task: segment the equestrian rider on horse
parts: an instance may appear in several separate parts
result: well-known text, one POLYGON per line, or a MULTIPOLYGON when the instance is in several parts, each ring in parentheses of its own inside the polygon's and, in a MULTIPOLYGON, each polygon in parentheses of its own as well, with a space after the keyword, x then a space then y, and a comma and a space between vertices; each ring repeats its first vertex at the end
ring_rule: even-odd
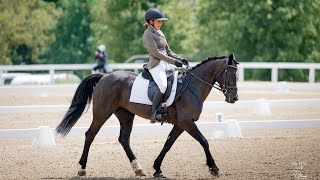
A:
POLYGON ((167 88, 166 70, 174 69, 171 64, 181 68, 183 64, 188 64, 188 60, 179 56, 172 51, 171 50, 162 31, 160 30, 163 20, 168 20, 160 10, 156 8, 151 8, 146 11, 145 15, 145 19, 146 23, 144 23, 145 29, 143 36, 143 41, 146 48, 149 54, 149 60, 146 66, 153 78, 159 89, 155 94, 153 99, 152 106, 151 123, 155 123, 157 120, 157 110, 160 104, 164 94, 167 88))

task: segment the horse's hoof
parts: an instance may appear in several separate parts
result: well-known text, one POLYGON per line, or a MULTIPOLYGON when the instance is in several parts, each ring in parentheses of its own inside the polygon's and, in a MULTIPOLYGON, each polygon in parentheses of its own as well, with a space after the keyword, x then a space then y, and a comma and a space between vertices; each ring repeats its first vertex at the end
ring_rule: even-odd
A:
POLYGON ((78 172, 78 176, 85 176, 86 174, 86 170, 84 169, 80 169, 78 172))
POLYGON ((220 171, 216 168, 209 168, 210 174, 216 178, 220 177, 221 175, 220 171))
POLYGON ((157 172, 152 175, 156 178, 166 178, 163 174, 162 172, 157 173, 157 172))
POLYGON ((132 167, 136 175, 137 176, 141 176, 139 177, 143 176, 147 176, 146 175, 143 170, 143 169, 140 165, 138 161, 136 159, 132 161, 131 164, 132 167))
POLYGON ((143 170, 144 169, 140 169, 136 171, 135 172, 136 176, 141 176, 139 177, 143 176, 147 176, 146 175, 143 170))

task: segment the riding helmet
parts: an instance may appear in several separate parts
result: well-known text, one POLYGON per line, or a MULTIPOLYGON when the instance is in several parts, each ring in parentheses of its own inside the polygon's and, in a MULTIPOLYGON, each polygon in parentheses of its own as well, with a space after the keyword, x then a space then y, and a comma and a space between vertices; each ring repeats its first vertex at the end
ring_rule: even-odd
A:
POLYGON ((169 20, 166 18, 165 17, 161 10, 156 8, 151 8, 147 10, 145 14, 145 21, 148 22, 148 20, 169 20))

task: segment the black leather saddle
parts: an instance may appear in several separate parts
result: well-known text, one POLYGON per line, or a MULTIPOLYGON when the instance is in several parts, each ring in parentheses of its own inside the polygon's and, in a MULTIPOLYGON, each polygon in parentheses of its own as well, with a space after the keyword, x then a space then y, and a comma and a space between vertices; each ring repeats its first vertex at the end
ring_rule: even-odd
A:
MULTIPOLYGON (((149 80, 148 91, 148 99, 149 97, 150 101, 153 101, 153 99, 155 92, 159 90, 158 86, 157 85, 152 77, 152 76, 148 69, 144 68, 144 71, 142 73, 142 77, 149 80)), ((167 72, 166 70, 167 80, 167 88, 164 94, 162 102, 166 102, 169 97, 173 86, 174 76, 174 70, 168 70, 167 72)))
MULTIPOLYGON (((186 88, 188 86, 189 82, 190 74, 189 76, 187 72, 179 72, 178 76, 178 80, 175 98, 176 99, 179 97, 186 88)), ((147 70, 144 66, 144 70, 142 73, 142 77, 148 80, 149 80, 148 91, 148 97, 150 101, 152 101, 155 93, 159 89, 157 85, 153 79, 151 74, 148 69, 147 70)), ((174 76, 175 71, 174 70, 170 70, 166 72, 167 78, 167 89, 164 95, 162 102, 166 102, 169 97, 173 86, 174 76)))

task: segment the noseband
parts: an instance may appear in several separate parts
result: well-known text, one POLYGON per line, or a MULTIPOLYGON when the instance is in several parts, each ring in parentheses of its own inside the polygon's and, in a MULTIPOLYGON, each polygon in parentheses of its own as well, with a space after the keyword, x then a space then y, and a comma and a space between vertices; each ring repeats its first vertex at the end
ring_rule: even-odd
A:
POLYGON ((237 69, 237 67, 232 65, 227 65, 227 62, 224 66, 224 67, 219 73, 217 76, 217 78, 222 74, 224 74, 224 81, 222 87, 221 86, 218 82, 218 84, 214 83, 216 84, 211 84, 205 81, 197 76, 193 73, 189 71, 191 75, 192 75, 199 80, 205 84, 212 87, 217 89, 222 92, 224 93, 222 94, 227 94, 229 88, 230 89, 237 89, 237 87, 236 86, 232 86, 228 85, 227 81, 228 75, 227 77, 228 68, 232 68, 237 69))

